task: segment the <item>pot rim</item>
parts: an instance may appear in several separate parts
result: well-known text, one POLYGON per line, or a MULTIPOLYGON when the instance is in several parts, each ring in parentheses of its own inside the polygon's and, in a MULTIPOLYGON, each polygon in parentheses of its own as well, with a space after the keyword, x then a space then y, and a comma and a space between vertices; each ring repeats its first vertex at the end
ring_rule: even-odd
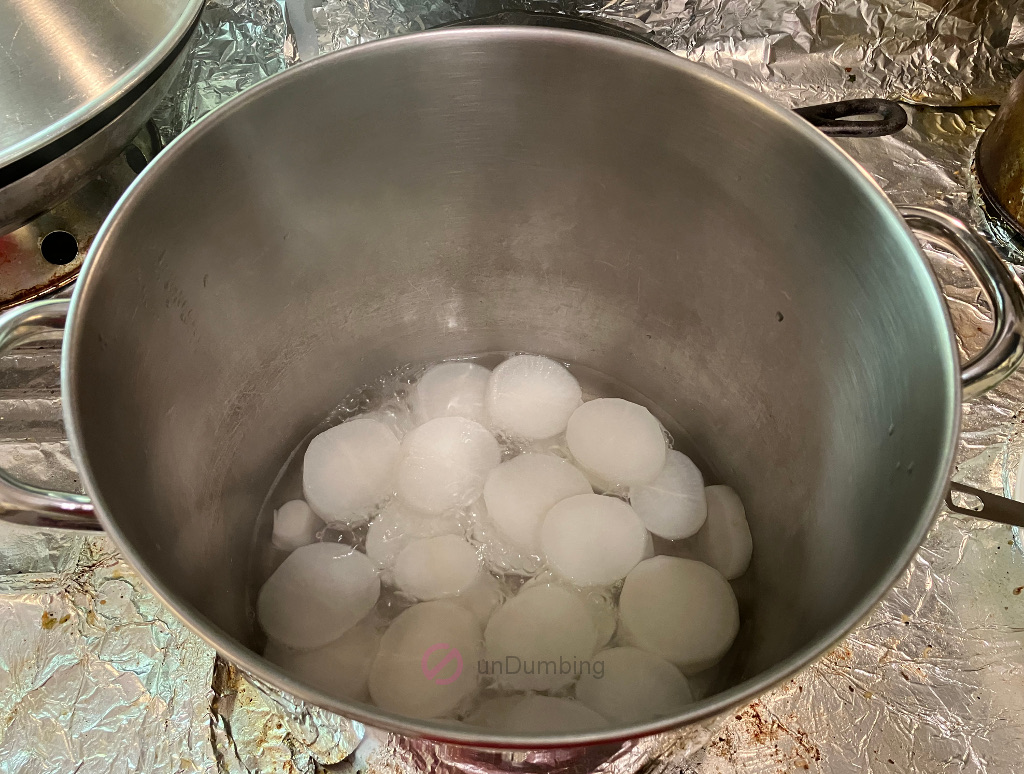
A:
POLYGON ((706 67, 632 42, 582 32, 536 27, 493 27, 448 28, 389 38, 329 53, 269 78, 199 120, 169 144, 128 188, 97 234, 85 260, 72 297, 61 364, 64 421, 72 454, 102 527, 157 598, 219 654, 260 681, 344 717, 410 737, 492 750, 569 748, 619 742, 671 731, 710 719, 749 702, 778 685, 827 652, 863 620, 906 570, 938 513, 953 466, 960 425, 961 388, 959 359, 951 320, 938 283, 923 252, 905 222, 874 179, 842 149, 801 118, 748 87, 706 67), (334 68, 351 58, 385 56, 392 48, 433 47, 455 37, 489 46, 514 37, 555 45, 602 47, 621 56, 647 60, 650 66, 671 67, 723 89, 748 104, 751 110, 771 114, 846 172, 912 249, 917 269, 934 290, 943 315, 949 346, 945 356, 950 387, 944 459, 934 470, 931 491, 906 544, 891 565, 839 622, 784 660, 729 689, 687 706, 684 711, 653 721, 597 731, 555 735, 503 734, 458 723, 410 719, 366 704, 340 700, 301 683, 233 638, 181 599, 148 568, 109 513, 84 450, 74 391, 80 328, 76 321, 83 316, 91 294, 93 268, 102 258, 136 200, 157 183, 162 170, 174 163, 175 156, 265 93, 284 88, 322 68, 334 68))

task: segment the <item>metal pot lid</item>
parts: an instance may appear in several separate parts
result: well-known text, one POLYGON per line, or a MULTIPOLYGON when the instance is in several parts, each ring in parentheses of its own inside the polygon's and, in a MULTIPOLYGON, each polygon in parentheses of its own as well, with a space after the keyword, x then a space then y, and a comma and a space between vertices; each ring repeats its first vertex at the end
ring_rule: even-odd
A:
POLYGON ((185 46, 202 10, 203 0, 0 0, 0 187, 31 172, 66 152, 113 120, 168 67, 185 46))

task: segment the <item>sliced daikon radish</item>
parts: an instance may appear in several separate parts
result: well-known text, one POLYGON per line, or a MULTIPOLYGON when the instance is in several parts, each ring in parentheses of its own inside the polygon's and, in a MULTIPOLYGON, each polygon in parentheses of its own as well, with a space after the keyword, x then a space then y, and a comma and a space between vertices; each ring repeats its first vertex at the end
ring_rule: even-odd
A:
POLYGON ((653 557, 656 553, 654 539, 652 534, 648 532, 646 537, 643 555, 643 559, 647 559, 653 557))
POLYGON ((367 554, 379 568, 388 569, 393 568, 396 557, 413 540, 444 535, 465 535, 466 527, 461 520, 459 514, 452 512, 437 515, 427 514, 413 509, 399 500, 392 500, 370 524, 367 532, 365 548, 367 554))
POLYGON ((696 534, 704 522, 707 514, 703 477, 700 471, 686 455, 674 450, 669 450, 662 470, 651 483, 631 487, 629 491, 629 502, 651 533, 675 541, 696 534))
POLYGON ((362 619, 376 604, 380 591, 380 583, 371 561, 362 553, 344 544, 332 543, 314 543, 294 550, 264 584, 258 596, 257 613, 261 627, 268 636, 284 645, 299 649, 318 648, 337 639, 362 619))
POLYGON ((408 434, 402 444, 402 454, 398 466, 398 493, 405 502, 415 508, 435 514, 469 505, 481 495, 487 473, 500 463, 501 452, 498 443, 488 430, 477 422, 460 417, 441 417, 427 422, 408 434))
POLYGON ((451 597, 469 590, 481 574, 481 564, 475 549, 462 537, 455 535, 443 535, 436 537, 424 538, 412 541, 399 553, 395 561, 394 576, 397 586, 407 595, 419 600, 428 600, 451 597))
POLYGON ((447 362, 430 367, 417 382, 411 400, 414 407, 414 414, 419 424, 441 417, 458 416, 484 424, 489 422, 485 404, 485 394, 491 373, 488 369, 471 362, 447 362))
POLYGON ((382 633, 375 617, 371 614, 350 629, 338 639, 320 648, 308 651, 298 651, 270 640, 264 653, 265 657, 305 683, 335 697, 363 702, 369 699, 367 684, 370 667, 377 653, 382 633))
POLYGON ((739 626, 738 605, 731 587, 718 571, 702 562, 674 557, 657 556, 639 563, 626 577, 619 600, 619 632, 622 640, 670 661, 686 674, 696 673, 717 663, 728 650, 736 636, 739 626))
POLYGON ((609 721, 580 702, 571 699, 546 696, 532 695, 524 698, 508 710, 504 718, 504 730, 516 733, 531 734, 554 734, 596 730, 607 727, 609 721))
POLYGON ((598 479, 614 486, 631 486, 649 483, 655 480, 665 464, 667 445, 660 423, 647 409, 637 404, 617 398, 599 398, 585 403, 575 410, 569 420, 566 431, 566 439, 569 450, 579 464, 598 479))
POLYGON ((624 724, 640 723, 676 713, 694 700, 687 680, 674 665, 654 654, 632 647, 618 647, 600 651, 591 660, 592 669, 582 674, 576 686, 576 696, 581 702, 613 723, 624 724))
POLYGON ((648 533, 640 519, 629 505, 614 497, 592 494, 582 494, 563 500, 550 509, 541 524, 540 541, 542 551, 552 569, 558 574, 579 586, 606 585, 622 578, 642 560, 647 544, 648 533))
POLYGON ((562 364, 548 358, 534 355, 519 355, 510 358, 495 368, 491 375, 486 396, 486 403, 492 426, 508 435, 527 440, 550 438, 564 431, 569 418, 582 400, 582 391, 578 382, 562 364))
POLYGON ((490 665, 498 664, 497 668, 489 671, 499 683, 516 689, 547 690, 571 683, 582 668, 580 662, 590 657, 594 651, 597 634, 590 612, 578 597, 565 589, 554 586, 537 586, 523 589, 517 595, 503 604, 491 617, 485 630, 486 657, 490 665))
POLYGON ((708 509, 706 522, 696 536, 694 542, 699 558, 719 571, 728 580, 736 579, 746 572, 752 556, 752 538, 742 502, 733 489, 723 485, 708 486, 705 491, 708 509))
POLYGON ((315 541, 317 532, 324 526, 324 522, 312 510, 304 500, 290 500, 283 504, 274 512, 272 536, 272 542, 275 547, 282 550, 291 551, 301 546, 310 544, 315 541))
POLYGON ((478 680, 478 663, 481 656, 481 636, 479 623, 469 611, 447 600, 418 603, 401 613, 390 625, 383 637, 369 675, 369 690, 374 703, 385 710, 416 718, 435 718, 448 715, 476 691, 478 680))
POLYGON ((367 518, 374 507, 393 491, 396 464, 399 456, 400 444, 392 431, 377 420, 359 417, 325 431, 312 439, 305 453, 303 465, 303 491, 306 500, 315 513, 328 522, 356 523, 367 518))
POLYGON ((574 586, 567 580, 548 570, 545 570, 527 581, 522 588, 526 589, 542 586, 554 586, 565 589, 577 597, 584 605, 590 614, 595 628, 596 635, 594 651, 600 650, 612 639, 617 626, 617 615, 615 591, 612 587, 592 587, 582 588, 574 586))
POLYGON ((511 696, 499 696, 485 700, 469 715, 464 719, 467 724, 494 729, 504 729, 508 724, 508 713, 525 698, 522 694, 511 696))
POLYGON ((572 496, 592 492, 591 488, 585 476, 570 463, 556 456, 547 454, 525 453, 501 464, 489 472, 484 487, 483 496, 490 517, 498 528, 519 548, 535 554, 539 549, 538 534, 541 520, 550 508, 560 501, 572 496))
POLYGON ((594 622, 596 634, 595 645, 595 651, 605 647, 615 634, 617 623, 617 610, 614 597, 608 589, 595 589, 579 590, 578 593, 584 595, 584 602, 591 615, 594 622))
POLYGON ((533 576, 543 567, 543 561, 538 552, 528 551, 515 544, 494 524, 482 497, 468 509, 471 525, 471 541, 479 547, 481 557, 486 567, 497 574, 510 574, 526 576, 533 576))
POLYGON ((494 611, 503 600, 504 596, 498 580, 488 572, 482 570, 470 588, 450 599, 473 613, 481 624, 481 627, 485 625, 494 611))

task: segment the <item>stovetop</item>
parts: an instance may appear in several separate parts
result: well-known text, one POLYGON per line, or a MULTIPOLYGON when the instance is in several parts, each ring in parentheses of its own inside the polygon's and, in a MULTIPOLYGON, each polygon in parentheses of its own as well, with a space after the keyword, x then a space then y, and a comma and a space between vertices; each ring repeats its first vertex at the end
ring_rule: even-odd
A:
POLYGON ((89 179, 71 196, 51 210, 39 216, 17 230, 0 237, 0 310, 49 295, 69 286, 74 282, 93 239, 112 208, 130 184, 162 147, 159 132, 153 123, 149 122, 126 149, 89 179))

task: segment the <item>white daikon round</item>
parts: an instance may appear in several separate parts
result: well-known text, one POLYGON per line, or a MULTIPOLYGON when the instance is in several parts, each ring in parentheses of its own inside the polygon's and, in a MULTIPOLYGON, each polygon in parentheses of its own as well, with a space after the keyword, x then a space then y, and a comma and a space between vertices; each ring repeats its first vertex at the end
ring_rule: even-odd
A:
POLYGON ((337 639, 364 617, 376 604, 380 591, 380 582, 372 563, 364 554, 344 544, 332 543, 314 543, 294 550, 263 585, 258 596, 257 613, 261 627, 269 637, 289 647, 300 649, 318 648, 337 639))
POLYGON ((674 665, 660 657, 634 647, 617 647, 598 652, 591 660, 591 672, 582 674, 576 686, 576 696, 581 702, 613 723, 622 724, 641 723, 676 713, 694 700, 687 680, 674 665))
POLYGON ((397 499, 391 501, 370 524, 367 533, 364 551, 379 568, 392 569, 397 555, 413 540, 444 535, 464 535, 465 529, 457 514, 451 512, 437 515, 427 514, 416 510, 397 499))
POLYGON ((370 667, 376 655, 382 635, 377 622, 371 614, 350 629, 338 639, 320 648, 307 651, 297 651, 270 640, 264 654, 267 659, 280 666, 297 678, 335 697, 363 702, 369 699, 367 684, 370 667))
POLYGON ((593 494, 581 494, 561 501, 551 508, 541 524, 540 543, 542 551, 553 571, 578 586, 606 585, 622 578, 642 560, 647 546, 648 533, 640 519, 629 505, 615 497, 593 494))
POLYGON ((665 464, 667 443, 660 424, 654 416, 643 406, 618 398, 599 398, 585 403, 575 410, 569 420, 566 431, 566 439, 569 450, 577 462, 599 480, 614 486, 631 486, 649 483, 655 480, 665 464))
POLYGON ((489 420, 485 404, 485 395, 491 372, 486 368, 471 362, 447 362, 430 367, 418 381, 411 399, 415 416, 419 424, 441 417, 458 416, 484 424, 489 420))
POLYGON ((583 600, 591 614, 596 630, 595 650, 604 648, 613 637, 617 626, 617 608, 614 597, 608 589, 604 590, 596 589, 576 591, 584 596, 583 600))
POLYGON ((643 559, 647 559, 653 557, 656 553, 654 538, 652 534, 648 531, 645 542, 643 557, 643 559))
POLYGON ((513 543, 494 523, 489 514, 482 497, 467 510, 471 521, 471 540, 478 548, 486 569, 499 574, 508 574, 532 576, 539 572, 544 562, 538 555, 540 550, 535 552, 526 550, 513 543))
POLYGON ((611 587, 599 587, 579 588, 548 569, 524 583, 523 590, 541 586, 554 586, 567 590, 581 601, 590 614, 595 628, 596 635, 594 651, 604 648, 614 635, 617 624, 617 607, 615 590, 611 587))
POLYGON ((468 724, 494 729, 505 729, 508 724, 508 713, 525 698, 522 694, 511 696, 499 696, 482 701, 478 706, 464 721, 468 724))
POLYGON ((694 542, 699 558, 719 571, 728 581, 737 578, 746 572, 751 559, 753 546, 751 534, 743 505, 735 491, 730 487, 722 485, 706 487, 707 511, 707 520, 696 536, 694 542))
POLYGON ((533 355, 518 355, 508 359, 495 368, 490 377, 486 397, 486 403, 492 426, 514 437, 529 440, 549 438, 564 431, 570 416, 582 400, 582 391, 578 382, 563 365, 549 358, 533 355))
POLYGON ((714 665, 726 653, 736 636, 739 626, 738 606, 732 588, 717 570, 699 561, 667 556, 656 556, 637 565, 626 577, 619 600, 619 630, 622 641, 655 654, 674 664, 685 674, 693 674, 714 665))
POLYGON ((608 726, 608 721, 600 715, 580 702, 570 699, 536 695, 532 695, 524 698, 509 709, 502 720, 504 724, 503 730, 523 734, 555 734, 597 730, 608 726))
POLYGON ((481 564, 475 549, 462 537, 455 535, 443 535, 411 541, 397 556, 394 567, 395 584, 407 595, 417 600, 429 600, 451 597, 469 590, 481 574, 481 564))
POLYGON ((315 541, 317 532, 324 526, 324 522, 316 515, 305 501, 297 499, 289 501, 281 505, 274 513, 272 535, 272 543, 276 548, 287 551, 291 551, 301 546, 310 544, 315 541))
POLYGON ((398 494, 408 504, 415 508, 435 514, 469 505, 481 495, 487 473, 500 463, 501 452, 498 443, 487 429, 477 422, 461 417, 442 417, 429 421, 410 432, 403 441, 401 458, 398 465, 398 494))
POLYGON ((383 636, 369 675, 369 691, 374 703, 385 710, 416 718, 436 718, 450 714, 478 688, 478 662, 482 654, 480 627, 476 619, 469 611, 447 600, 418 603, 401 613, 391 624, 383 636))
POLYGON ((678 540, 695 534, 703 524, 707 515, 707 507, 702 474, 689 457, 675 450, 668 450, 663 469, 651 483, 631 487, 629 491, 629 502, 651 533, 670 540, 678 540))
POLYGON ((502 589, 497 579, 487 571, 481 571, 472 585, 465 591, 450 599, 454 602, 465 608, 474 614, 482 626, 486 625, 491 615, 503 599, 502 589))
POLYGON ((303 490, 305 499, 312 509, 326 522, 356 523, 368 517, 371 509, 393 491, 395 468, 399 455, 400 445, 393 432, 380 422, 367 418, 356 418, 329 429, 314 437, 305 452, 303 466, 303 490))
POLYGON ((498 683, 520 690, 548 690, 568 684, 574 680, 580 668, 580 662, 590 657, 595 649, 597 634, 590 612, 577 596, 563 588, 547 585, 525 588, 495 611, 488 622, 484 635, 487 662, 500 662, 500 669, 493 674, 498 683))
POLYGON ((484 486, 483 495, 489 516, 494 523, 517 547, 532 553, 539 551, 538 532, 541 521, 551 507, 568 497, 593 492, 586 477, 570 463, 556 456, 547 454, 525 453, 501 464, 489 472, 484 486))

